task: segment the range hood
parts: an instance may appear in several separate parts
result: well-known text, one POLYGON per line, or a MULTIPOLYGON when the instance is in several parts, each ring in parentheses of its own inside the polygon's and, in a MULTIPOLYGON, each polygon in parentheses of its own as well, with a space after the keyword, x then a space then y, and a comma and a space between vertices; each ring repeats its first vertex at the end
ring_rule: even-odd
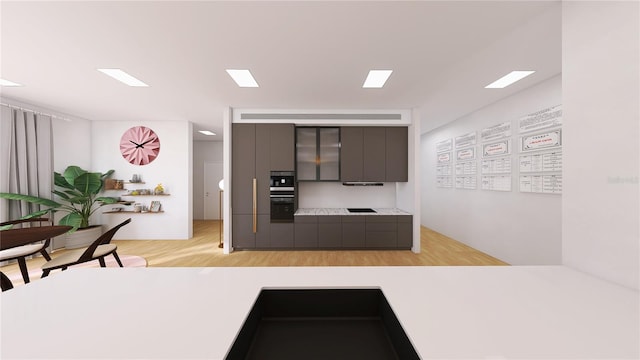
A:
POLYGON ((343 182, 342 185, 345 186, 383 186, 383 183, 381 182, 343 182))

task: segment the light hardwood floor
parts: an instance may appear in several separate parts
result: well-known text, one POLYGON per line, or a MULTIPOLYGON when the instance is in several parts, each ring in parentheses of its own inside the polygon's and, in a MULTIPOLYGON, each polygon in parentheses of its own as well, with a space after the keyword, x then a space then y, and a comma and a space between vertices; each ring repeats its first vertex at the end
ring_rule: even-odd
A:
MULTIPOLYGON (((114 240, 113 243, 117 245, 119 254, 137 255, 146 258, 149 267, 175 267, 276 266, 465 266, 508 265, 507 263, 474 249, 425 227, 421 227, 421 253, 417 254, 410 251, 382 251, 372 250, 350 251, 237 251, 225 256, 219 246, 219 230, 220 222, 216 220, 209 221, 197 220, 194 224, 194 237, 188 240, 114 240)), ((38 269, 44 262, 43 257, 28 260, 27 265, 29 269, 38 269)), ((20 273, 17 264, 12 264, 0 268, 5 274, 20 273)), ((66 250, 59 250, 51 255, 55 258, 66 250)))

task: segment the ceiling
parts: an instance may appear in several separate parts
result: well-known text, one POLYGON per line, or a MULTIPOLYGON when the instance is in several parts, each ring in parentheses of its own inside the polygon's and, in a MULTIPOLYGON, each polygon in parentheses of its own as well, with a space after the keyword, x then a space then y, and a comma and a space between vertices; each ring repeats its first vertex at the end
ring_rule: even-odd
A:
POLYGON ((195 133, 194 140, 222 140, 222 113, 226 107, 290 109, 396 109, 418 108, 423 133, 561 72, 561 7, 559 1, 355 1, 296 1, 276 2, 218 1, 178 2, 156 1, 128 2, 57 1, 37 2, 2 1, 0 5, 1 29, 0 77, 25 85, 1 88, 3 97, 89 120, 120 121, 192 121, 196 130, 212 130, 220 135, 211 138, 195 133), (128 87, 98 72, 96 68, 120 68, 149 84, 148 88, 128 87), (505 89, 483 89, 486 85, 512 70, 537 70, 535 74, 505 89), (362 84, 369 69, 395 70, 383 89, 362 89, 362 84), (259 84, 260 88, 239 88, 224 71, 230 69, 250 69, 259 84))

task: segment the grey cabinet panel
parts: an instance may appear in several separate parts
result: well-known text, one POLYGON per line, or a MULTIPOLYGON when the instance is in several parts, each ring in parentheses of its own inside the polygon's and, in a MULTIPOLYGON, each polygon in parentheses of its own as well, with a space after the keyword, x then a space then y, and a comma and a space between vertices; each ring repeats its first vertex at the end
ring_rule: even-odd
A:
POLYGON ((239 249, 248 249, 256 247, 255 235, 253 232, 253 215, 233 215, 232 218, 233 247, 239 249))
POLYGON ((270 214, 270 193, 269 189, 270 185, 270 136, 271 124, 256 124, 255 137, 255 177, 257 180, 257 214, 270 214))
POLYGON ((363 127, 342 127, 341 130, 341 180, 344 181, 363 181, 363 161, 364 157, 363 152, 363 127))
POLYGON ((386 160, 386 132, 384 127, 366 127, 363 131, 364 138, 363 141, 364 154, 363 165, 363 176, 365 181, 385 181, 386 177, 386 168, 385 164, 386 160))
POLYGON ((294 236, 295 234, 294 247, 297 248, 318 248, 318 223, 301 223, 297 222, 299 223, 295 223, 294 236))
POLYGON ((376 232, 387 231, 396 232, 397 230, 397 223, 395 222, 376 222, 372 223, 368 222, 366 224, 366 228, 367 232, 376 232))
POLYGON ((369 248, 389 248, 389 249, 397 247, 397 235, 396 231, 366 231, 366 247, 369 248))
POLYGON ((366 231, 365 230, 365 216, 342 216, 342 244, 343 248, 364 248, 365 246, 366 231))
POLYGON ((252 181, 255 175, 255 126, 252 124, 233 124, 232 133, 232 176, 233 180, 232 193, 232 205, 234 214, 252 214, 253 204, 252 181))
POLYGON ((270 227, 270 242, 269 247, 274 248, 294 248, 294 223, 272 223, 270 227))
POLYGON ((318 216, 300 215, 298 216, 294 216, 294 222, 297 223, 317 223, 318 221, 318 216))
POLYGON ((393 215, 366 215, 365 218, 367 223, 396 223, 397 221, 397 216, 393 215))
POLYGON ((317 217, 318 221, 318 223, 341 223, 341 216, 339 215, 322 215, 324 216, 319 216, 317 217))
POLYGON ((386 182, 404 182, 408 181, 408 127, 388 127, 386 130, 386 157, 385 161, 386 165, 386 182))
POLYGON ((400 223, 412 223, 413 221, 413 216, 411 215, 397 215, 397 222, 400 223))
POLYGON ((413 244, 413 224, 410 222, 403 222, 399 219, 398 223, 397 238, 397 247, 400 249, 410 249, 413 244))
POLYGON ((318 224, 318 247, 323 248, 332 248, 334 249, 342 247, 342 224, 339 222, 327 223, 329 222, 322 222, 318 224))
POLYGON ((293 124, 270 124, 270 170, 275 171, 293 171, 295 168, 295 128, 293 124))
POLYGON ((258 214, 256 217, 257 222, 255 238, 255 242, 256 246, 255 247, 260 249, 269 247, 270 241, 270 214, 258 214))

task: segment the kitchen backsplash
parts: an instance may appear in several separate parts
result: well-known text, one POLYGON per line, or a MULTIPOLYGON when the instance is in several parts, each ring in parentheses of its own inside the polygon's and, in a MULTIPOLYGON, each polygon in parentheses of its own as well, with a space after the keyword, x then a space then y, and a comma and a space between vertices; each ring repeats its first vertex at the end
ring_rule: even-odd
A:
POLYGON ((382 186, 343 186, 341 182, 298 182, 298 208, 330 208, 353 207, 390 208, 396 207, 396 183, 392 182, 386 183, 382 186))

